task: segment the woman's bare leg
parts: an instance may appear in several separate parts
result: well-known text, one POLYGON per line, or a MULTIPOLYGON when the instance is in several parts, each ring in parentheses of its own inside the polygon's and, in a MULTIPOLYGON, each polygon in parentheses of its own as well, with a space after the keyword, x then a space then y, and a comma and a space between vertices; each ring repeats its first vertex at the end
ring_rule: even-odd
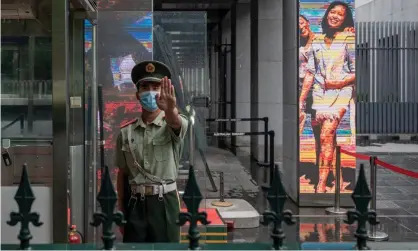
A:
POLYGON ((314 136, 315 142, 315 146, 316 162, 316 166, 319 166, 320 162, 320 154, 321 150, 320 137, 321 127, 319 122, 317 121, 316 121, 314 113, 312 113, 311 122, 311 124, 314 136))
MULTIPOLYGON (((344 108, 339 111, 339 118, 335 120, 334 119, 335 125, 335 131, 336 131, 342 119, 346 112, 346 108, 345 110, 344 108)), ((343 191, 344 189, 344 184, 342 174, 342 170, 340 173, 340 191, 343 191)), ((334 166, 333 171, 334 176, 336 180, 336 166, 334 166)), ((337 136, 335 133, 334 140, 335 138, 334 144, 334 148, 337 144, 336 137, 337 136)), ((334 184, 336 184, 336 181, 334 181, 334 184)))
POLYGON ((319 157, 320 158, 319 165, 319 178, 316 190, 317 193, 326 193, 326 184, 328 176, 332 166, 333 154, 332 150, 333 140, 333 133, 329 130, 332 130, 330 121, 331 120, 327 119, 321 123, 320 144, 321 149, 319 157))
MULTIPOLYGON (((321 159, 319 169, 319 181, 317 187, 317 193, 326 192, 326 183, 330 170, 334 170, 333 171, 335 177, 336 172, 335 171, 335 167, 333 167, 333 161, 336 143, 336 132, 342 117, 343 117, 347 109, 341 109, 338 114, 338 118, 330 118, 323 121, 322 125, 320 138, 321 148, 321 159)), ((342 173, 340 176, 341 184, 343 184, 342 173)))

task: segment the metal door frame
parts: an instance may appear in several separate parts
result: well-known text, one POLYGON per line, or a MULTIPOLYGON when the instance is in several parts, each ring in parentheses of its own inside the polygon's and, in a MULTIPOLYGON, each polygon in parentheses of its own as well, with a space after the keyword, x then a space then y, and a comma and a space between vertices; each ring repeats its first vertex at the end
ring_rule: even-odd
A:
POLYGON ((52 1, 52 72, 52 111, 53 119, 52 123, 53 127, 53 181, 52 188, 53 240, 54 243, 68 243, 68 234, 67 217, 62 216, 67 215, 68 205, 63 201, 67 201, 67 197, 69 162, 69 99, 68 95, 69 85, 69 71, 70 67, 69 62, 69 1, 52 1))

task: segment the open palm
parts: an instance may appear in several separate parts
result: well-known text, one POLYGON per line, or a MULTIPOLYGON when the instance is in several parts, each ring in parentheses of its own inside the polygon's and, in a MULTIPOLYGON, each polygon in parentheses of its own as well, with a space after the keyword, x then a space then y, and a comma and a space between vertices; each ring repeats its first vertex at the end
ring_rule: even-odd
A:
POLYGON ((167 111, 174 109, 176 106, 176 98, 174 88, 175 87, 171 84, 171 80, 166 77, 164 77, 161 81, 161 90, 160 94, 156 96, 156 101, 158 106, 160 110, 167 111))

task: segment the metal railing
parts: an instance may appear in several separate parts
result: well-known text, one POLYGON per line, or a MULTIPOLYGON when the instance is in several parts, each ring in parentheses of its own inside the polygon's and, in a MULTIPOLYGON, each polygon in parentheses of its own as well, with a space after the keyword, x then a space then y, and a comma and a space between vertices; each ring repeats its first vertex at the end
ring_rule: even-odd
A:
POLYGON ((263 189, 270 189, 271 184, 272 185, 274 173, 275 158, 274 156, 275 148, 274 144, 275 140, 275 132, 271 130, 270 131, 258 132, 208 132, 207 131, 206 136, 211 137, 227 137, 250 136, 260 136, 264 135, 265 137, 269 138, 269 149, 270 147, 269 161, 262 163, 264 162, 258 162, 259 166, 264 168, 264 180, 265 184, 261 185, 263 189), (267 167, 269 170, 269 178, 270 182, 268 182, 267 175, 267 167))
MULTIPOLYGON (((238 243, 216 244, 204 244, 200 243, 201 236, 199 232, 198 223, 209 226, 208 216, 205 210, 200 207, 200 203, 204 199, 195 176, 194 155, 194 144, 193 119, 191 115, 189 135, 190 144, 189 167, 189 174, 185 192, 182 198, 186 207, 186 211, 179 214, 178 225, 188 227, 188 244, 172 243, 158 243, 152 244, 152 249, 156 250, 161 249, 181 250, 214 249, 266 250, 271 248, 275 250, 284 249, 302 249, 298 242, 284 244, 285 236, 282 223, 291 225, 295 222, 291 210, 283 210, 287 197, 280 175, 278 165, 274 165, 271 187, 268 191, 266 198, 271 208, 262 214, 261 223, 266 226, 271 225, 271 243, 238 243)), ((115 244, 115 238, 113 224, 122 226, 126 223, 123 213, 115 210, 118 197, 110 177, 109 168, 105 165, 103 177, 97 199, 100 205, 101 212, 94 213, 91 225, 98 228, 102 233, 103 244, 73 244, 70 249, 103 249, 108 250, 117 249, 127 250, 150 249, 149 243, 123 244, 115 244)), ((20 230, 18 236, 21 245, 10 245, 2 244, 1 249, 18 249, 26 250, 31 248, 38 249, 69 249, 68 244, 31 245, 30 241, 32 238, 29 226, 30 222, 36 227, 42 226, 42 215, 31 211, 32 204, 36 198, 31 188, 26 163, 23 167, 21 181, 15 197, 18 207, 18 212, 11 212, 8 224, 14 226, 20 223, 20 230)), ((366 224, 374 225, 378 224, 376 212, 368 210, 371 194, 366 180, 364 166, 360 164, 360 170, 356 186, 361 189, 354 189, 353 198, 356 209, 348 211, 346 223, 351 224, 357 221, 356 243, 321 243, 323 249, 347 249, 351 250, 355 248, 362 250, 367 249, 367 242, 368 238, 366 224)), ((255 135, 262 135, 260 132, 255 135)))
POLYGON ((356 103, 356 128, 358 134, 418 134, 418 118, 414 115, 418 113, 418 63, 418 22, 357 22, 356 27, 356 77, 357 81, 356 88, 357 96, 356 103))
POLYGON ((30 98, 31 96, 35 98, 39 98, 50 97, 52 94, 52 80, 2 80, 1 94, 5 96, 2 97, 7 97, 30 98))
MULTIPOLYGON (((206 122, 215 122, 219 123, 234 122, 246 122, 244 121, 253 122, 260 121, 264 122, 264 133, 265 131, 264 138, 264 162, 262 163, 268 163, 268 139, 269 123, 269 119, 268 117, 265 117, 261 118, 210 118, 206 119, 206 122)), ((224 132, 220 132, 223 133, 230 133, 226 131, 224 132)), ((224 128, 226 128, 226 125, 224 125, 224 128)))

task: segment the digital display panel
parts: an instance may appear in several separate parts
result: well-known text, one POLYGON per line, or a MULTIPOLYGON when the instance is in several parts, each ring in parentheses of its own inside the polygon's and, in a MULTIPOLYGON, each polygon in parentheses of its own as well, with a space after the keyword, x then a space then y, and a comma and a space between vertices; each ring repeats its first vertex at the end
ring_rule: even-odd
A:
MULTIPOLYGON (((355 16, 354 0, 331 1, 323 0, 300 0, 299 27, 299 135, 300 161, 299 165, 300 193, 314 194, 329 193, 335 193, 335 166, 336 161, 335 150, 338 144, 342 149, 352 152, 356 151, 355 122, 355 37, 354 22, 355 16)), ((354 186, 356 162, 354 157, 341 154, 341 193, 352 193, 354 186)))

